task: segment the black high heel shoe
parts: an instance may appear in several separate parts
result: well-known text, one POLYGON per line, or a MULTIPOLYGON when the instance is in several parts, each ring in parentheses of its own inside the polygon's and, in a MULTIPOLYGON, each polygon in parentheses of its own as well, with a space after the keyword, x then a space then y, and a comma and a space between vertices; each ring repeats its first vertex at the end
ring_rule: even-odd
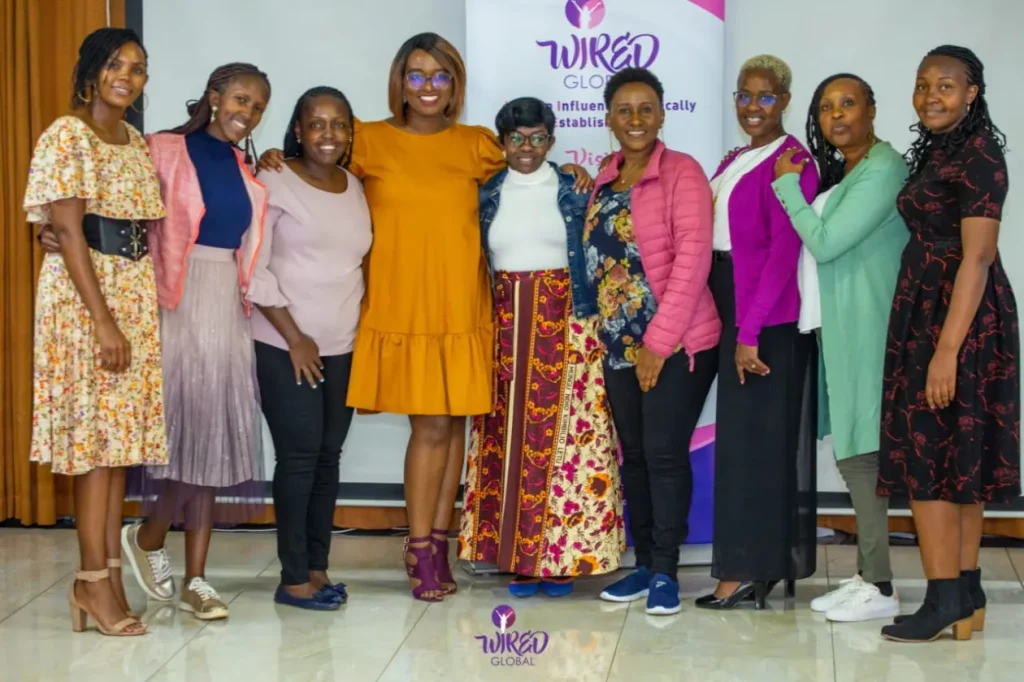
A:
POLYGON ((699 608, 710 610, 731 610, 740 606, 742 602, 753 599, 756 610, 764 610, 766 606, 766 601, 769 590, 768 583, 761 581, 747 581, 740 584, 733 593, 723 598, 716 598, 713 593, 697 599, 694 604, 699 608))

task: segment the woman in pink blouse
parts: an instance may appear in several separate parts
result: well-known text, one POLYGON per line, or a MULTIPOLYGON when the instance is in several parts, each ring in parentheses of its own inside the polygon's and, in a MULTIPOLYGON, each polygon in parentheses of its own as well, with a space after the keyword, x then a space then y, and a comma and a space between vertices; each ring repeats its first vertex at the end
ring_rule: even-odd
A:
POLYGON ((372 237, 369 211, 361 183, 346 169, 354 136, 352 110, 345 96, 334 88, 318 87, 307 91, 297 102, 284 141, 285 162, 281 173, 267 172, 260 175, 269 193, 264 245, 246 298, 258 306, 253 321, 258 376, 264 414, 274 440, 276 464, 273 485, 281 579, 274 601, 315 611, 336 609, 348 599, 343 583, 333 584, 326 574, 339 478, 340 455, 354 412, 346 403, 354 340, 364 288, 362 261, 370 248, 372 237))

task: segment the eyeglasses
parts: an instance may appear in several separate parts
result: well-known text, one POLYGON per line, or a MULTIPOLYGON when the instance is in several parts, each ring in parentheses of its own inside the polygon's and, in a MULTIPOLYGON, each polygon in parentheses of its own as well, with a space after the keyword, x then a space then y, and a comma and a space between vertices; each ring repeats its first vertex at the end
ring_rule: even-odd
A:
POLYGON ((774 106, 777 101, 777 96, 772 93, 760 93, 754 95, 748 92, 738 91, 733 94, 734 101, 739 106, 744 107, 749 106, 756 96, 759 105, 766 108, 774 106))
POLYGON ((536 132, 526 136, 517 131, 513 131, 508 136, 509 141, 516 147, 522 147, 528 139, 532 147, 543 147, 549 141, 551 136, 545 133, 540 132, 536 132))
POLYGON ((438 71, 429 76, 420 71, 411 71, 406 74, 406 81, 409 87, 415 90, 419 90, 425 87, 428 81, 432 84, 434 88, 440 90, 447 89, 452 84, 452 78, 450 74, 444 71, 438 71))

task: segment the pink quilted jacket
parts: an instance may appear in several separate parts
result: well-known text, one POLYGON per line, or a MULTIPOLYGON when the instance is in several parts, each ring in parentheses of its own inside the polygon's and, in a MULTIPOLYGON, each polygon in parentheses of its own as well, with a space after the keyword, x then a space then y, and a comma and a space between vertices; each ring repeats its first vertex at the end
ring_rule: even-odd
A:
MULTIPOLYGON (((641 179, 631 189, 631 207, 634 232, 643 268, 657 303, 657 311, 648 326, 643 341, 644 345, 661 357, 669 357, 680 345, 689 356, 692 369, 695 354, 717 347, 722 327, 708 283, 712 259, 713 222, 712 217, 712 195, 709 183, 700 165, 688 154, 667 149, 659 140, 641 179)), ((623 154, 618 151, 596 180, 594 192, 616 179, 623 154)))
MULTIPOLYGON (((178 306, 184 286, 187 258, 196 242, 205 208, 196 171, 188 154, 184 135, 171 133, 159 133, 146 136, 151 157, 159 179, 167 217, 148 224, 148 242, 156 276, 159 306, 172 311, 178 306)), ((263 233, 268 194, 263 184, 257 181, 245 163, 241 152, 237 152, 245 186, 253 205, 253 220, 245 234, 238 254, 239 280, 246 314, 250 312, 251 304, 245 300, 245 294, 252 276, 263 239, 263 233)))

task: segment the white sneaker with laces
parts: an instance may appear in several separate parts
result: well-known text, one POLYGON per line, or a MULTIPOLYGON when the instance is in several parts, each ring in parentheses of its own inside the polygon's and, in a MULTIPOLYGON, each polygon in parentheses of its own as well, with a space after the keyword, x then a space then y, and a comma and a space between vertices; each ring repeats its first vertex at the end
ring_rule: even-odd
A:
POLYGON ((900 604, 898 596, 895 590, 891 596, 884 596, 876 585, 862 581, 858 587, 850 592, 846 600, 830 609, 825 614, 826 619, 836 622, 860 622, 881 619, 894 619, 900 612, 900 604))
POLYGON ((865 584, 860 575, 855 575, 853 578, 840 581, 839 588, 828 593, 811 601, 810 607, 813 612, 824 613, 845 601, 848 596, 860 586, 865 584))

